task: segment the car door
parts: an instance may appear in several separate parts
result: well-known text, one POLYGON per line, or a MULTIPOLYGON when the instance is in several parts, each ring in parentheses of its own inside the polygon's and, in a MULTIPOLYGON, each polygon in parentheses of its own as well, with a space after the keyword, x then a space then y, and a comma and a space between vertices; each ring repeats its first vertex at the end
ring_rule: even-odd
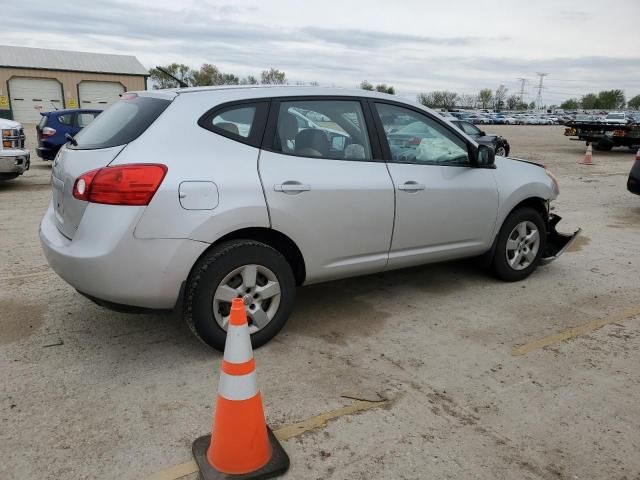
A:
POLYGON ((473 166, 470 153, 473 149, 465 138, 453 129, 420 110, 384 102, 374 102, 378 129, 381 133, 382 147, 395 188, 396 196, 395 222, 388 266, 394 268, 479 254, 487 250, 492 242, 498 207, 498 192, 493 169, 473 166), (407 117, 412 131, 424 131, 421 141, 395 145, 394 139, 402 135, 403 128, 396 125, 407 125, 407 117), (421 123, 422 129, 416 128, 416 123, 421 123))
POLYGON ((268 125, 259 161, 259 170, 273 228, 289 236, 300 249, 305 261, 307 283, 384 270, 386 266, 393 228, 394 206, 394 189, 370 121, 370 114, 365 101, 350 97, 304 97, 276 99, 272 101, 268 125), (305 117, 309 122, 299 121, 305 117))

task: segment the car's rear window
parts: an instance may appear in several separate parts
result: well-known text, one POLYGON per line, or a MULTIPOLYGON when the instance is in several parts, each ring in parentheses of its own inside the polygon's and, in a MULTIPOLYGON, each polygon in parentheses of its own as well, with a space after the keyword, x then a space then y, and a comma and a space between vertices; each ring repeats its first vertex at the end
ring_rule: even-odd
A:
POLYGON ((131 95, 120 100, 107 109, 75 136, 77 146, 68 146, 74 149, 98 149, 112 147, 127 144, 139 137, 159 116, 172 101, 158 98, 131 95))
POLYGON ((48 116, 44 115, 43 114, 38 126, 39 129, 42 129, 47 126, 48 116))

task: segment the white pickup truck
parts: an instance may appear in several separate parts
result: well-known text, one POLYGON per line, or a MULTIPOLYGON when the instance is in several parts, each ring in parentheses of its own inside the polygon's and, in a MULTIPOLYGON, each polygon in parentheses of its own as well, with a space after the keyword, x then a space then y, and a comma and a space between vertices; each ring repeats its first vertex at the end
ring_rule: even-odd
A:
POLYGON ((17 122, 0 118, 0 132, 1 136, 0 153, 0 181, 14 179, 29 169, 30 163, 30 152, 25 149, 25 136, 23 126, 17 122))

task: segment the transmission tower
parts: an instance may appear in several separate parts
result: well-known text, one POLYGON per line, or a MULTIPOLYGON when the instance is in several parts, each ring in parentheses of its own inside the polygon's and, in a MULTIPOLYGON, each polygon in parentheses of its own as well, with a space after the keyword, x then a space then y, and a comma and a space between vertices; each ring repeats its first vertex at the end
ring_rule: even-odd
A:
POLYGON ((519 99, 520 103, 523 103, 523 99, 525 91, 525 85, 527 82, 527 80, 528 79, 519 77, 519 78, 516 79, 520 82, 520 88, 519 99))
POLYGON ((550 75, 547 73, 539 72, 535 73, 540 77, 538 87, 538 92, 536 100, 536 105, 539 110, 542 106, 542 99, 543 81, 545 76, 550 75))

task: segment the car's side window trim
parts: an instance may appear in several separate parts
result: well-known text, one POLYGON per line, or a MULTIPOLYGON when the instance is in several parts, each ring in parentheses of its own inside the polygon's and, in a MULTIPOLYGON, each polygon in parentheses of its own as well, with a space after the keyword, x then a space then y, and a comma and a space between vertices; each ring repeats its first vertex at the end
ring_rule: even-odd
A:
POLYGON ((373 123, 373 116, 366 101, 366 98, 353 96, 317 95, 311 96, 297 96, 275 97, 271 98, 271 105, 263 139, 261 149, 278 154, 306 158, 311 158, 324 161, 343 161, 366 162, 384 162, 379 139, 373 123), (323 158, 308 156, 292 153, 284 152, 276 148, 276 141, 277 125, 280 108, 280 104, 284 102, 294 102, 297 101, 353 101, 359 103, 363 114, 367 134, 373 158, 364 160, 358 159, 323 158))
POLYGON ((198 125, 204 129, 238 142, 259 148, 263 140, 265 128, 269 111, 269 99, 261 98, 249 99, 227 102, 214 107, 203 114, 198 121, 198 125), (212 122, 215 117, 227 111, 239 108, 246 108, 249 107, 255 107, 255 114, 250 129, 248 137, 241 136, 220 128, 216 128, 212 122))
POLYGON ((445 166, 464 167, 473 166, 473 159, 476 152, 477 148, 458 132, 457 132, 449 125, 444 122, 441 122, 427 111, 422 110, 411 105, 384 99, 369 98, 368 100, 373 115, 376 128, 379 132, 378 137, 382 147, 383 156, 385 161, 391 163, 406 163, 410 164, 430 166, 434 165, 439 166, 445 166), (466 145, 469 158, 469 165, 461 165, 458 163, 426 163, 416 164, 412 162, 406 162, 393 160, 390 148, 379 113, 376 106, 378 104, 386 104, 412 111, 428 118, 437 123, 466 145))

